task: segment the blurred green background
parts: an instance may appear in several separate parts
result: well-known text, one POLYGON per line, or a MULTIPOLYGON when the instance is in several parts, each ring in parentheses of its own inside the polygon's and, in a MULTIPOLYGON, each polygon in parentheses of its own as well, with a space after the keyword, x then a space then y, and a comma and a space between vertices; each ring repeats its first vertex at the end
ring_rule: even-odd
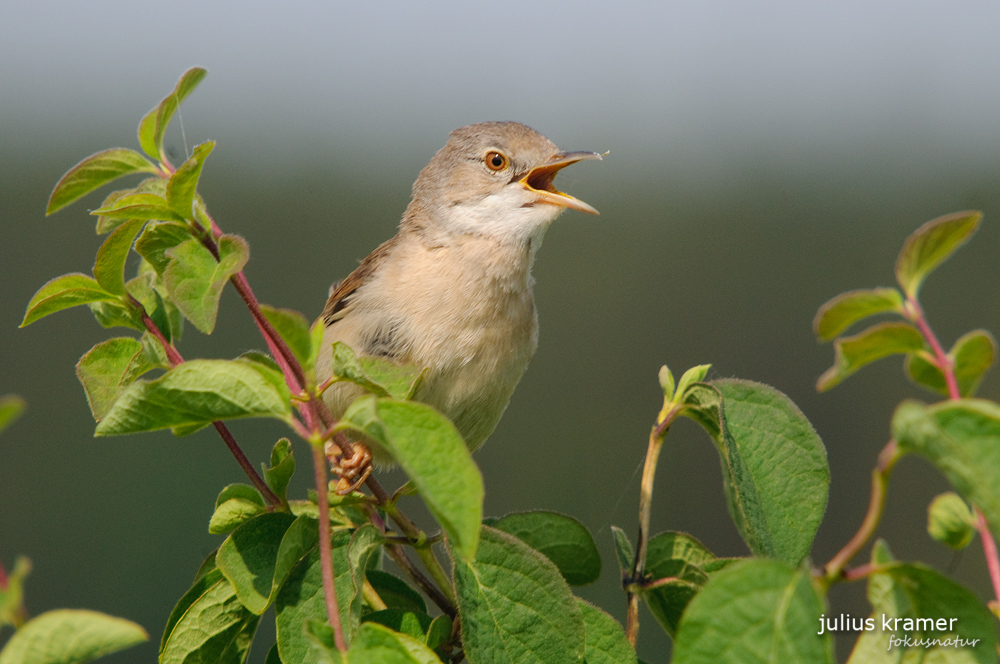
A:
MULTIPOLYGON (((26 604, 33 614, 55 607, 89 607, 136 620, 158 641, 162 624, 203 558, 222 541, 206 532, 216 493, 243 475, 212 431, 177 440, 168 433, 98 440, 73 364, 107 334, 81 309, 17 329, 30 295, 53 275, 90 269, 99 241, 86 210, 98 207, 102 193, 46 220, 42 213, 51 186, 76 160, 110 146, 136 147, 136 123, 193 64, 210 72, 167 137, 176 163, 198 141, 217 139, 200 188, 220 226, 249 240, 253 256, 246 272, 261 301, 319 315, 329 286, 394 231, 416 174, 456 126, 495 118, 525 121, 566 149, 611 150, 606 160, 564 170, 558 185, 602 210, 597 219, 569 211, 551 228, 534 270, 541 331, 539 350, 496 433, 476 457, 486 477, 489 515, 541 507, 575 515, 593 530, 604 555, 603 578, 580 594, 624 619, 609 525, 635 533, 639 472, 652 419, 659 408, 658 367, 713 363, 713 377, 735 376, 769 383, 790 395, 812 421, 827 445, 832 475, 830 505, 812 553, 817 564, 827 561, 855 532, 868 502, 870 472, 894 407, 904 397, 933 398, 905 382, 898 358, 880 362, 825 395, 816 395, 814 380, 832 361, 832 349, 815 343, 809 326, 819 304, 847 289, 893 284, 892 262, 905 237, 925 220, 968 207, 985 211, 985 224, 972 243, 930 278, 922 293, 930 321, 946 345, 974 326, 999 331, 1000 225, 999 48, 994 34, 1000 13, 996 3, 686 3, 621 2, 602 10, 576 3, 193 3, 0 3, 0 393, 17 392, 29 400, 29 412, 0 438, 0 560, 9 568, 18 553, 33 559, 26 604)), ((687 422, 672 430, 657 480, 652 530, 689 530, 720 556, 747 553, 725 511, 717 457, 707 437, 687 422)), ((927 463, 907 458, 895 473, 881 530, 898 557, 925 561, 948 571, 985 600, 991 594, 979 544, 956 557, 925 535, 926 504, 947 485, 927 463)), ((217 334, 205 338, 189 325, 180 350, 187 357, 232 356, 263 345, 234 292, 224 294, 217 334)), ((251 458, 261 462, 282 430, 272 423, 244 422, 232 426, 251 458)), ((668 660, 669 641, 644 609, 639 654, 653 663, 668 660)), ((863 584, 852 584, 831 593, 833 613, 867 614, 863 584)), ((156 653, 152 643, 108 661, 151 661, 156 653)), ((271 638, 267 619, 250 661, 262 662, 271 638)), ((1000 381, 991 374, 979 395, 1000 399, 1000 381)), ((299 495, 305 492, 305 450, 300 446, 299 495)), ((854 637, 837 643, 843 660, 854 637)))

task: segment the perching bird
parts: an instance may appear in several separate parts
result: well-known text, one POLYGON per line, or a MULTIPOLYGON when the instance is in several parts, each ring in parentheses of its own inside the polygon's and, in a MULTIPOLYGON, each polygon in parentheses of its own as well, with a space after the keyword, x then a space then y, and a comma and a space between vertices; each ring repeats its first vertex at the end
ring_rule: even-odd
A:
MULTIPOLYGON (((489 122, 458 128, 417 177, 397 234, 370 254, 347 278, 333 286, 322 315, 326 326, 322 353, 316 368, 319 382, 331 376, 331 344, 340 340, 360 354, 427 368, 415 398, 433 406, 452 420, 471 450, 478 448, 495 429, 537 345, 538 328, 531 272, 535 254, 550 223, 566 208, 597 214, 594 208, 552 186, 557 171, 581 160, 602 158, 594 152, 563 152, 535 130, 516 122, 489 122)), ((334 416, 339 418, 362 389, 349 383, 335 383, 323 395, 334 416)), ((378 464, 392 464, 385 450, 371 449, 378 464)))

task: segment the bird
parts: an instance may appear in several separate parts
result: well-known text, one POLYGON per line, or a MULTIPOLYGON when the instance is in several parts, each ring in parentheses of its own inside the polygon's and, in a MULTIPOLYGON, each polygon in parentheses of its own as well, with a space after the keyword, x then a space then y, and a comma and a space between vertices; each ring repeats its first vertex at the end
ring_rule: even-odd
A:
MULTIPOLYGON (((603 155, 587 151, 567 152, 530 127, 517 122, 486 122, 457 128, 418 175, 396 235, 376 248, 349 276, 332 286, 321 316, 324 325, 323 354, 317 359, 316 376, 320 383, 332 375, 332 343, 341 341, 358 354, 425 369, 414 399, 430 405, 450 419, 471 451, 481 446, 496 427, 538 344, 538 323, 533 291, 532 265, 547 228, 566 208, 597 215, 598 210, 553 186, 556 172, 579 161, 601 159, 603 155)), ((348 382, 336 382, 322 395, 333 416, 338 419, 363 389, 348 382)), ((390 453, 366 440, 376 466, 394 466, 390 453)))

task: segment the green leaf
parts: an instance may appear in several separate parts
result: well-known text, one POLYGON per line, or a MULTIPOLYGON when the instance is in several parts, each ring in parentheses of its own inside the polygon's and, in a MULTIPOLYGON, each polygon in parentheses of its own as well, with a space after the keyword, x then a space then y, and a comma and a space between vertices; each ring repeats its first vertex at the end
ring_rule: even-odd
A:
POLYGON ((611 526, 611 529, 614 541, 617 561, 620 569, 623 574, 631 574, 633 565, 635 560, 635 553, 633 545, 624 531, 616 526, 611 526))
POLYGON ((677 385, 675 395, 681 395, 677 398, 682 398, 691 385, 703 381, 712 365, 709 364, 695 366, 689 369, 683 374, 677 385))
POLYGON ((378 570, 369 570, 365 573, 367 579, 389 609, 397 609, 405 611, 427 613, 426 604, 422 596, 404 581, 392 574, 378 570))
POLYGON ((23 603, 24 595, 24 583, 26 578, 31 571, 31 562, 27 557, 19 556, 16 560, 13 568, 7 576, 7 584, 5 588, 0 589, 0 630, 5 625, 10 625, 17 628, 26 617, 23 603))
POLYGON ((216 502, 216 507, 219 507, 226 502, 233 499, 240 499, 255 503, 263 507, 267 505, 257 489, 247 484, 236 483, 225 486, 218 496, 216 502))
MULTIPOLYGON (((964 335, 957 341, 948 354, 953 363, 960 394, 964 397, 973 396, 985 374, 994 364, 997 352, 996 343, 991 334, 984 330, 975 330, 964 335)), ((906 371, 909 378, 915 383, 945 396, 949 394, 944 374, 934 362, 934 356, 925 351, 908 355, 906 363, 906 371)))
POLYGON ((351 575, 349 579, 353 589, 353 595, 349 609, 351 633, 357 630, 363 609, 363 586, 366 576, 366 571, 372 566, 372 562, 375 557, 381 554, 381 546, 384 540, 383 534, 378 531, 373 524, 368 523, 357 529, 352 537, 348 552, 351 575))
POLYGON ((237 527, 220 547, 216 558, 218 567, 233 586, 243 605, 254 614, 261 615, 270 605, 277 558, 282 539, 289 527, 297 518, 284 512, 263 513, 237 527))
POLYGON ((157 168, 139 153, 125 148, 112 148, 92 155, 82 160, 63 175, 52 191, 46 209, 46 215, 50 215, 100 187, 118 178, 129 174, 141 172, 158 173, 157 168))
POLYGON ((243 353, 236 359, 246 361, 258 365, 279 374, 281 373, 281 368, 273 358, 266 352, 254 350, 250 350, 243 353))
POLYGON ((666 365, 663 365, 660 370, 658 375, 658 379, 666 401, 671 401, 675 393, 675 380, 673 374, 666 365))
POLYGON ((585 631, 581 609, 558 570, 548 559, 516 538, 484 525, 479 548, 473 561, 466 562, 456 555, 454 571, 464 647, 470 662, 494 662, 500 664, 577 664, 584 657, 585 631))
POLYGON ((137 307, 119 300, 113 301, 104 301, 88 303, 87 305, 98 323, 104 328, 123 327, 143 332, 146 330, 141 317, 141 313, 137 307))
POLYGON ((155 159, 162 158, 162 147, 163 137, 170 120, 180 104, 195 88, 208 72, 204 68, 194 67, 185 72, 178 81, 173 92, 166 97, 141 120, 138 131, 139 143, 146 154, 155 159))
POLYGON ((924 349, 924 339, 918 330, 909 323, 899 322, 885 322, 873 326, 854 336, 837 339, 834 343, 835 349, 835 364, 817 380, 817 390, 821 392, 831 389, 861 368, 875 361, 894 354, 905 354, 918 352, 924 349))
POLYGON ((934 362, 934 356, 925 350, 907 355, 904 366, 908 378, 915 384, 926 388, 936 393, 947 396, 948 390, 944 375, 934 362))
POLYGON ((970 239, 977 229, 982 218, 982 213, 975 211, 964 211, 943 216, 926 223, 907 238, 896 262, 896 274, 898 282, 909 297, 916 299, 920 287, 925 277, 952 254, 958 248, 970 239))
POLYGON ((265 483, 283 503, 287 503, 286 494, 288 485, 295 470, 295 461, 292 454, 291 443, 288 438, 282 438, 273 447, 270 458, 270 467, 262 465, 265 483))
POLYGON ((0 664, 80 664, 139 644, 148 640, 148 635, 142 627, 130 621, 94 611, 62 609, 43 613, 29 621, 13 635, 0 653, 0 664))
POLYGON ((93 302, 116 300, 116 296, 102 288, 98 282, 89 276, 79 273, 72 273, 55 278, 44 285, 32 298, 27 307, 25 315, 20 327, 24 327, 46 316, 61 310, 93 302))
POLYGON ((232 484, 225 487, 217 498, 215 511, 209 523, 209 532, 213 534, 227 534, 249 520, 266 511, 265 501, 261 495, 254 487, 244 484, 232 484))
POLYGON ((364 396, 356 400, 343 415, 342 424, 364 434, 391 453, 410 478, 430 511, 443 528, 452 546, 463 560, 471 560, 475 553, 478 540, 484 494, 482 477, 458 431, 445 417, 427 404, 364 396))
POLYGON ((644 591, 643 596, 654 616, 667 633, 674 637, 683 612, 690 601, 707 582, 709 577, 702 566, 715 560, 715 556, 695 538, 684 533, 666 532, 651 538, 648 544, 645 575, 651 582, 671 578, 675 580, 644 591))
POLYGON ((327 622, 310 619, 303 624, 303 631, 309 655, 306 661, 318 664, 345 664, 346 653, 341 653, 337 648, 335 634, 331 625, 327 622))
POLYGON ((714 575, 690 603, 681 620, 674 649, 674 664, 754 664, 758 663, 813 664, 834 663, 833 646, 829 633, 818 636, 819 619, 825 612, 824 601, 813 586, 808 569, 794 568, 778 560, 755 559, 739 562, 714 575))
POLYGON ((218 242, 219 258, 218 262, 210 251, 196 239, 190 239, 165 252, 172 259, 163 273, 164 283, 170 296, 184 315, 203 333, 211 333, 214 328, 222 289, 231 277, 241 271, 249 258, 249 247, 239 236, 223 235, 218 242))
POLYGON ((117 337, 97 344, 81 358, 76 367, 77 376, 85 390, 89 406, 96 421, 100 421, 107 413, 124 390, 142 375, 152 369, 163 365, 150 352, 150 346, 130 337, 117 337))
POLYGON ((359 357, 343 342, 334 342, 332 354, 333 359, 332 372, 337 378, 354 383, 376 396, 389 396, 405 400, 411 398, 418 388, 424 369, 409 365, 399 365, 380 358, 359 357))
POLYGON ((9 394, 0 396, 0 433, 19 418, 28 405, 24 399, 16 395, 9 394))
POLYGON ((967 397, 971 396, 975 393, 985 374, 995 363, 997 352, 997 345, 992 335, 986 330, 975 330, 964 335, 958 339, 948 355, 952 358, 955 366, 955 373, 961 395, 967 397))
POLYGON ((310 369, 314 366, 316 358, 313 354, 308 323, 302 314, 294 310, 277 308, 266 305, 260 305, 261 311, 287 344, 294 355, 305 368, 310 369))
MULTIPOLYGON (((183 329, 183 317, 170 299, 165 296, 165 291, 159 278, 151 268, 142 272, 135 278, 126 283, 126 289, 142 306, 156 326, 168 341, 176 343, 180 340, 183 329)), ((145 326, 141 319, 141 312, 137 312, 140 324, 145 331, 145 326)))
POLYGON ((91 211, 91 215, 101 216, 109 218, 158 220, 184 222, 184 218, 179 215, 170 208, 165 198, 156 194, 148 193, 138 193, 124 196, 115 200, 109 207, 104 207, 91 211))
POLYGON ((577 602, 583 617, 585 625, 585 664, 637 664, 636 655, 628 641, 621 624, 604 611, 577 597, 577 602))
POLYGON ((318 521, 308 516, 299 516, 287 529, 281 539, 276 558, 273 577, 273 581, 270 593, 270 601, 274 601, 294 567, 317 546, 319 540, 318 521))
MULTIPOLYGON (((303 627, 309 621, 327 622, 319 549, 315 548, 295 565, 277 595, 275 602, 278 647, 282 661, 300 664, 311 664, 318 661, 303 627)), ((351 531, 339 529, 332 533, 333 566, 338 604, 345 633, 349 638, 356 633, 360 624, 360 598, 356 598, 355 579, 360 584, 360 576, 364 571, 365 556, 375 552, 371 549, 373 525, 368 524, 360 530, 353 556, 349 550, 354 544, 351 531), (355 565, 350 564, 353 557, 355 565)))
POLYGON ((597 580, 601 570, 601 560, 592 536, 583 524, 571 517, 554 512, 542 511, 509 514, 494 523, 493 527, 516 537, 544 555, 552 561, 569 584, 577 586, 589 584, 597 580))
POLYGON ((425 613, 412 612, 395 609, 387 609, 368 614, 363 618, 363 622, 370 622, 383 625, 395 631, 412 637, 422 642, 426 642, 426 636, 432 621, 431 617, 425 613))
POLYGON ((250 647, 260 618, 250 612, 241 604, 234 588, 225 578, 221 578, 212 585, 189 606, 174 626, 162 647, 159 660, 160 664, 188 664, 193 661, 227 664, 243 664, 250 647))
POLYGON ((215 141, 209 141, 194 147, 192 156, 179 167, 170 178, 166 190, 166 199, 171 209, 183 218, 190 219, 194 217, 193 208, 198 183, 205 160, 215 147, 215 141))
POLYGON ((928 532, 933 539, 955 550, 960 550, 966 547, 972 540, 976 532, 976 517, 962 498, 953 492, 946 492, 935 497, 928 509, 928 532))
MULTIPOLYGON (((142 193, 154 194, 160 197, 165 196, 167 179, 161 177, 151 177, 140 182, 138 186, 131 189, 113 191, 105 198, 100 207, 105 208, 113 208, 118 200, 126 196, 142 193)), ((118 217, 109 217, 100 215, 96 224, 96 231, 99 236, 112 231, 119 227, 126 220, 118 217)))
POLYGON ((348 652, 343 657, 334 649, 332 628, 327 624, 311 620, 307 628, 314 648, 322 653, 322 659, 314 650, 312 661, 329 662, 337 664, 440 664, 441 660, 424 644, 410 636, 395 632, 385 626, 375 623, 363 623, 348 652))
POLYGON ((110 234, 98 251, 93 273, 96 280, 106 291, 119 295, 125 295, 124 267, 134 239, 144 224, 144 220, 130 219, 120 226, 110 234))
POLYGON ((240 357, 234 361, 250 367, 256 371, 266 380, 271 383, 275 390, 282 394, 285 399, 290 399, 290 392, 288 387, 280 370, 268 363, 263 363, 255 361, 246 357, 240 357))
POLYGON ((814 331, 819 341, 824 342, 832 340, 855 323, 873 315, 890 312, 903 313, 903 299, 899 291, 893 288, 877 288, 850 291, 837 296, 821 306, 813 322, 814 331))
POLYGON ((273 417, 287 422, 292 415, 287 388, 283 391, 249 364, 239 361, 213 360, 191 360, 171 369, 154 381, 137 380, 123 393, 99 424, 95 433, 99 436, 133 433, 231 419, 251 417, 273 417))
POLYGON ((210 520, 208 531, 212 534, 228 534, 244 523, 261 514, 265 513, 266 509, 259 504, 238 498, 234 498, 226 501, 215 510, 210 520))
POLYGON ((221 572, 217 568, 215 563, 217 551, 212 551, 202 563, 189 590, 177 602, 168 618, 160 643, 159 650, 161 654, 169 637, 177 623, 185 614, 194 602, 200 598, 209 589, 224 578, 221 572))
POLYGON ((426 635, 426 642, 428 646, 433 649, 437 649, 443 644, 449 643, 452 639, 454 624, 451 618, 446 615, 440 615, 433 619, 426 635))
POLYGON ((894 563, 883 541, 879 541, 873 551, 873 562, 881 569, 869 578, 868 595, 874 612, 869 619, 874 629, 863 631, 848 660, 850 664, 895 664, 899 662, 923 661, 947 664, 995 663, 997 659, 997 639, 994 618, 973 593, 931 569, 918 564, 894 563), (925 642, 920 645, 908 647, 894 640, 903 638, 925 642), (955 641, 960 638, 966 644, 956 648, 955 641), (979 641, 972 647, 972 640, 979 641))
POLYGON ((404 634, 397 633, 384 626, 372 623, 365 623, 361 627, 347 655, 347 664, 440 664, 441 660, 426 645, 415 639, 404 634))
POLYGON ((905 401, 898 406, 892 419, 892 433, 902 452, 917 452, 931 461, 944 475, 962 497, 980 510, 985 517, 995 538, 1000 534, 1000 406, 990 401, 967 399, 928 406, 912 401, 905 401))
POLYGON ((282 664, 278 651, 277 644, 275 643, 270 648, 265 659, 265 664, 282 664))
POLYGON ((170 257, 166 255, 167 251, 188 240, 193 238, 190 227, 184 223, 155 221, 148 224, 136 241, 135 246, 136 251, 152 265, 158 275, 162 275, 170 262, 170 257))
POLYGON ((180 425, 171 427, 171 433, 176 437, 183 437, 191 435, 207 427, 209 423, 194 423, 192 424, 180 425))
POLYGON ((724 483, 730 515, 754 555, 774 557, 797 565, 808 553, 826 507, 829 482, 829 470, 824 445, 808 420, 788 397, 772 387, 749 381, 727 379, 692 386, 687 393, 685 415, 699 422, 714 440, 722 460, 724 483))

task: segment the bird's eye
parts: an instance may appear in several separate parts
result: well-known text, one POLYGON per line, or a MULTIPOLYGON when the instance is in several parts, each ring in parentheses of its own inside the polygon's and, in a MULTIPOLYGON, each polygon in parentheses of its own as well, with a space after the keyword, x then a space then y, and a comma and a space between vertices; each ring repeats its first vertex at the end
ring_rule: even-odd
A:
POLYGON ((484 160, 486 165, 491 171, 498 172, 507 168, 509 164, 509 161, 507 157, 501 153, 496 151, 489 151, 486 155, 484 160))

